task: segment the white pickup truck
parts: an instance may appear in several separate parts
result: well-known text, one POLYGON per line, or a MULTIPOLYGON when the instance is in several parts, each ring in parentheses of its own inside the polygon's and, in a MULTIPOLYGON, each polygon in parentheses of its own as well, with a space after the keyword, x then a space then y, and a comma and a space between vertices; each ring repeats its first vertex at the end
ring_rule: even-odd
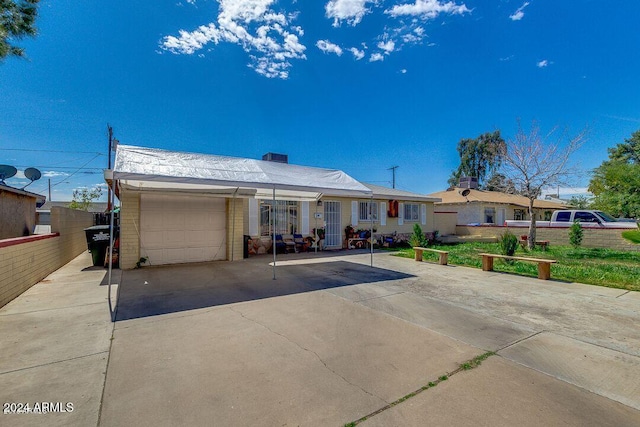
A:
MULTIPOLYGON (((614 218, 604 212, 595 210, 557 210, 552 213, 551 221, 536 221, 536 226, 547 227, 569 227, 576 219, 582 227, 597 228, 621 228, 638 229, 637 223, 633 221, 621 221, 614 218)), ((506 220, 504 225, 514 227, 528 227, 531 221, 512 220, 506 220)))

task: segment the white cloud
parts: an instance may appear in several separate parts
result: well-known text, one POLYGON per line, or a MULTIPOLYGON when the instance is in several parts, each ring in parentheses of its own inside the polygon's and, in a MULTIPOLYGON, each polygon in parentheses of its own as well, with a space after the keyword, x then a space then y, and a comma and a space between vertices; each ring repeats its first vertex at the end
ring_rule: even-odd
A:
POLYGON ((297 16, 296 12, 287 14, 276 12, 270 8, 277 0, 218 0, 219 10, 217 21, 199 27, 194 31, 179 30, 178 36, 165 36, 160 43, 160 48, 175 54, 192 54, 210 43, 217 45, 222 42, 238 44, 248 53, 251 60, 249 67, 268 78, 288 78, 291 59, 306 59, 305 47, 297 38, 303 34, 302 27, 290 25, 297 16))
POLYGON ((401 68, 400 73, 405 74, 407 73, 407 70, 406 69, 402 69, 401 68))
POLYGON ((514 57, 514 55, 510 55, 506 57, 501 57, 500 56, 499 61, 504 62, 512 60, 514 57))
POLYGON ((524 2, 513 14, 508 17, 513 21, 517 21, 521 20, 524 16, 524 12, 522 11, 531 3, 527 2, 524 2))
POLYGON ((317 40, 316 45, 319 49, 325 53, 334 53, 339 56, 341 56, 343 52, 342 48, 339 46, 326 40, 317 40))
POLYGON ((376 52, 371 55, 369 61, 371 62, 384 61, 384 55, 383 55, 380 53, 376 52))
POLYGON ((536 63, 536 65, 538 68, 542 68, 546 67, 551 63, 547 60, 545 59, 536 63))
POLYGON ((64 172, 54 171, 44 171, 42 174, 43 178, 44 177, 50 178, 57 177, 69 176, 69 174, 64 172))
POLYGON ((411 3, 393 6, 391 9, 387 9, 384 13, 388 14, 394 17, 409 16, 419 17, 421 19, 425 20, 434 19, 442 13, 452 14, 450 15, 469 13, 472 11, 467 8, 465 4, 457 4, 453 1, 443 2, 439 0, 415 0, 415 2, 411 3))
POLYGON ((327 18, 334 18, 333 26, 336 27, 340 26, 341 22, 345 21, 350 25, 354 26, 361 22, 362 18, 370 11, 367 6, 369 3, 376 4, 378 0, 330 0, 325 6, 325 10, 327 18))
POLYGON ((364 50, 360 50, 354 47, 353 47, 348 50, 353 54, 353 55, 356 60, 360 60, 364 58, 365 54, 364 50))
POLYGON ((387 55, 394 51, 395 49, 395 43, 393 40, 389 40, 385 42, 380 41, 377 45, 377 47, 384 51, 387 55))

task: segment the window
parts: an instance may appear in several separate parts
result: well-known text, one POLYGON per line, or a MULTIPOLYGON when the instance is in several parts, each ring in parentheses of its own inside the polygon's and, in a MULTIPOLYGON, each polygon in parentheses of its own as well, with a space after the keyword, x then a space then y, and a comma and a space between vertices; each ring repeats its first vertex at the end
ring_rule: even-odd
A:
MULTIPOLYGON (((276 201, 275 214, 276 224, 275 234, 292 234, 298 232, 298 209, 297 202, 285 201, 276 201)), ((270 236, 272 231, 272 207, 274 202, 270 200, 262 200, 260 203, 260 228, 262 236, 270 236)))
POLYGON ((598 219, 593 214, 589 212, 585 212, 577 211, 575 214, 574 220, 581 222, 598 222, 598 219))
POLYGON ((359 221, 370 221, 372 220, 377 221, 378 219, 378 204, 375 202, 359 202, 359 221))
POLYGON ((484 215, 485 219, 484 222, 490 224, 494 224, 495 222, 495 208, 485 208, 484 215))
POLYGON ((560 211, 562 212, 558 212, 556 217, 556 221, 561 222, 568 222, 570 221, 571 213, 570 211, 560 211))
POLYGON ((410 204, 408 203, 404 205, 404 220, 407 221, 419 221, 420 217, 420 206, 417 204, 410 204))
POLYGON ((552 211, 545 211, 544 214, 544 220, 546 221, 550 221, 552 216, 552 211))
POLYGON ((523 209, 514 209, 514 220, 526 220, 526 211, 523 209))

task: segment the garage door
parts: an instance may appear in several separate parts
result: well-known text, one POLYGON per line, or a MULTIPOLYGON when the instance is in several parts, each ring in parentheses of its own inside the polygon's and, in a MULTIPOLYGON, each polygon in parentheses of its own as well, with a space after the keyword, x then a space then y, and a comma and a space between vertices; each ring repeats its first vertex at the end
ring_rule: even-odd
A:
POLYGON ((146 194, 142 194, 140 209, 140 253, 149 258, 149 265, 154 265, 221 260, 226 260, 226 204, 224 198, 146 194))

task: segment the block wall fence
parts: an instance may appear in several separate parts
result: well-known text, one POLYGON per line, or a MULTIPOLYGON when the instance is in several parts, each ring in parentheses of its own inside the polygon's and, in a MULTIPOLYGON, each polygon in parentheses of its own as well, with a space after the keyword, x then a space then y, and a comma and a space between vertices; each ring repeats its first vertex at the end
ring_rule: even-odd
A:
POLYGON ((87 249, 86 239, 84 229, 93 225, 93 214, 87 212, 54 206, 51 210, 51 234, 26 236, 26 237, 0 240, 0 307, 5 305, 53 272, 72 260, 87 249))
MULTIPOLYGON (((622 237, 622 232, 630 230, 629 229, 605 228, 583 228, 584 233, 583 236, 582 246, 589 248, 602 248, 618 250, 640 251, 640 245, 631 243, 622 237)), ((498 237, 508 230, 517 236, 528 234, 528 227, 481 226, 462 226, 458 225, 456 228, 456 235, 461 236, 465 236, 498 237)), ((551 245, 569 245, 568 228, 548 227, 537 227, 536 232, 536 240, 548 240, 551 245)))

